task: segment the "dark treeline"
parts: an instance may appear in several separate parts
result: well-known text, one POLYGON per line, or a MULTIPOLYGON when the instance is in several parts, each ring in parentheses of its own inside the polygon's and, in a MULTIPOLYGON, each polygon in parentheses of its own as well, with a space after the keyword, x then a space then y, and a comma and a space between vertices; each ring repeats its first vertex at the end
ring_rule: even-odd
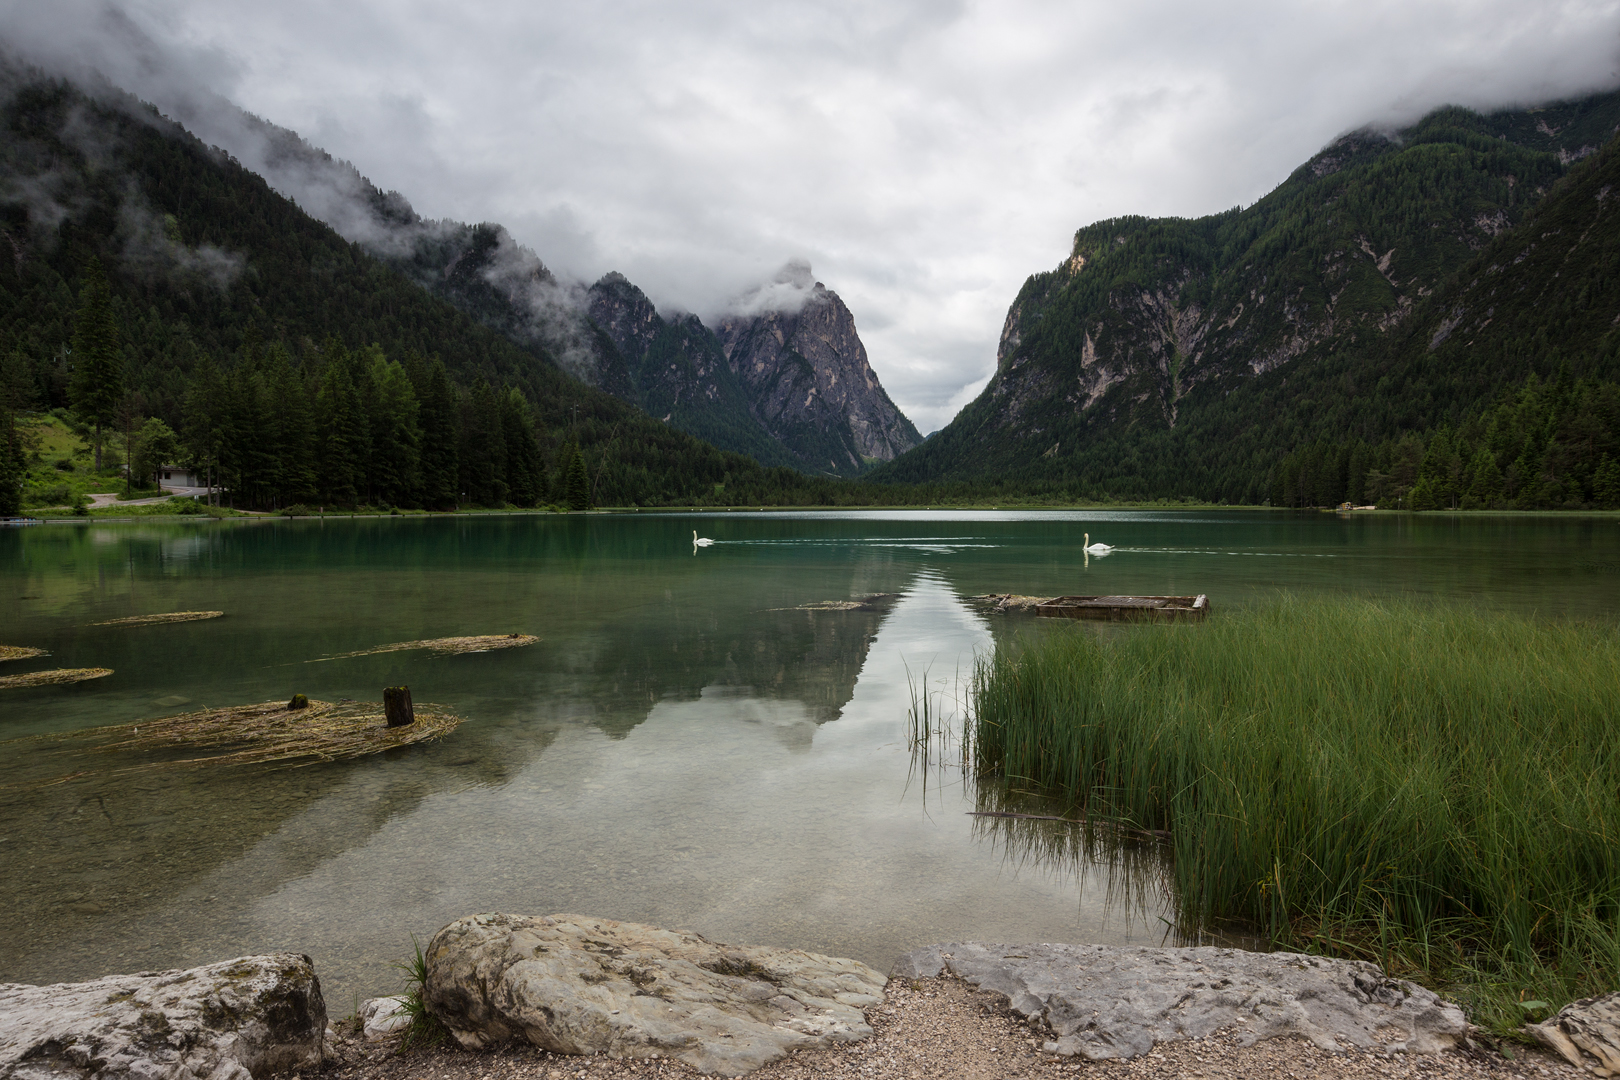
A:
POLYGON ((1535 377, 1453 428, 1448 425, 1371 444, 1361 440, 1315 443, 1285 456, 1271 472, 1272 505, 1293 507, 1334 506, 1346 502, 1416 510, 1453 509, 1609 509, 1620 507, 1620 383, 1570 378, 1567 367, 1560 378, 1545 383, 1535 377))
POLYGON ((330 338, 316 355, 297 363, 283 345, 251 343, 233 369, 222 371, 205 358, 185 398, 181 442, 195 465, 218 479, 232 505, 271 508, 299 505, 411 507, 446 509, 463 504, 531 507, 546 501, 554 490, 566 501, 565 482, 551 479, 552 466, 542 453, 528 401, 515 387, 496 389, 483 380, 464 390, 451 382, 442 363, 415 356, 405 363, 387 358, 377 345, 352 351, 330 338))

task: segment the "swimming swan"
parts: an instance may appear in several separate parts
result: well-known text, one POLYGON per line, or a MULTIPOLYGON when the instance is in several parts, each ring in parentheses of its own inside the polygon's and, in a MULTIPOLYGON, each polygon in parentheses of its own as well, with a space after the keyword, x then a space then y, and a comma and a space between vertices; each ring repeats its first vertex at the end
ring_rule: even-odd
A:
POLYGON ((693 541, 694 547, 705 547, 713 545, 715 541, 709 538, 700 538, 696 530, 693 530, 693 541))
POLYGON ((1110 545, 1104 544, 1100 542, 1096 544, 1091 544, 1089 540, 1089 533, 1084 534, 1085 540, 1085 545, 1083 549, 1086 553, 1102 556, 1110 553, 1115 549, 1110 545))

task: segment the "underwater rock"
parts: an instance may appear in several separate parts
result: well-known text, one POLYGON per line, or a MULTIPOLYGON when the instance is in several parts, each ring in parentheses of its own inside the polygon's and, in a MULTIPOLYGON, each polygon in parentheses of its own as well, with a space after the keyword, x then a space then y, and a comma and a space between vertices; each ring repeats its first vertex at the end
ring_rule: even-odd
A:
POLYGON ((441 929, 427 948, 424 1004, 469 1049, 525 1040, 554 1053, 602 1054, 622 1058, 674 1057, 706 1073, 738 1076, 793 1051, 858 1041, 873 1033, 861 1010, 882 1001, 885 978, 862 963, 791 949, 721 945, 699 936, 639 924, 564 914, 537 917, 485 914, 463 918, 441 929))
POLYGON ((193 969, 110 976, 86 982, 45 985, 0 984, 0 1079, 17 1080, 50 1077, 110 1080, 163 1077, 167 1080, 242 1080, 321 1065, 326 1027, 326 1009, 310 957, 285 953, 240 958, 193 969))
POLYGON ((1374 964, 1289 953, 1259 953, 1216 947, 1162 948, 1048 944, 1016 945, 957 943, 931 946, 902 955, 890 974, 905 978, 931 977, 946 970, 981 988, 1005 995, 1016 1012, 1048 1024, 1055 1037, 1043 1046, 1047 1052, 1093 1060, 1131 1058, 1148 1052, 1157 1044, 1183 1038, 1202 1038, 1222 1030, 1238 1031, 1243 1045, 1278 1036, 1299 1036, 1326 1050, 1366 1049, 1434 1053, 1453 1048, 1467 1035, 1467 1021, 1460 1009, 1413 983, 1388 977, 1374 964))

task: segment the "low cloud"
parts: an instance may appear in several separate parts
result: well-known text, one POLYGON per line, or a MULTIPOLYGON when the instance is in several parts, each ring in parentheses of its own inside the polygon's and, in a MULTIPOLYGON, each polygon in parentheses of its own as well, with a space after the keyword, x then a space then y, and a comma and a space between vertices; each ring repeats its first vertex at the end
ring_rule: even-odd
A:
POLYGON ((797 314, 811 298, 817 283, 808 259, 795 258, 789 260, 769 281, 744 292, 716 313, 719 317, 734 317, 749 318, 769 312, 797 314))
POLYGON ((120 202, 118 228, 121 261, 127 269, 147 278, 161 278, 183 283, 193 280, 201 281, 222 292, 243 272, 246 260, 240 255, 210 244, 187 246, 182 240, 177 219, 153 212, 131 185, 120 202))

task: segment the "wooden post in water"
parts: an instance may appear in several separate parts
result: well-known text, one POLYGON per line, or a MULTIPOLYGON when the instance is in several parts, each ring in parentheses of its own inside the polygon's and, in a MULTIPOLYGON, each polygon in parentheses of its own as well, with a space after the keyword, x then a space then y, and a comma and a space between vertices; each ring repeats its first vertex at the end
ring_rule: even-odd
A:
POLYGON ((386 721, 386 726, 390 728, 410 725, 414 720, 414 710, 408 686, 385 687, 383 692, 386 721))

